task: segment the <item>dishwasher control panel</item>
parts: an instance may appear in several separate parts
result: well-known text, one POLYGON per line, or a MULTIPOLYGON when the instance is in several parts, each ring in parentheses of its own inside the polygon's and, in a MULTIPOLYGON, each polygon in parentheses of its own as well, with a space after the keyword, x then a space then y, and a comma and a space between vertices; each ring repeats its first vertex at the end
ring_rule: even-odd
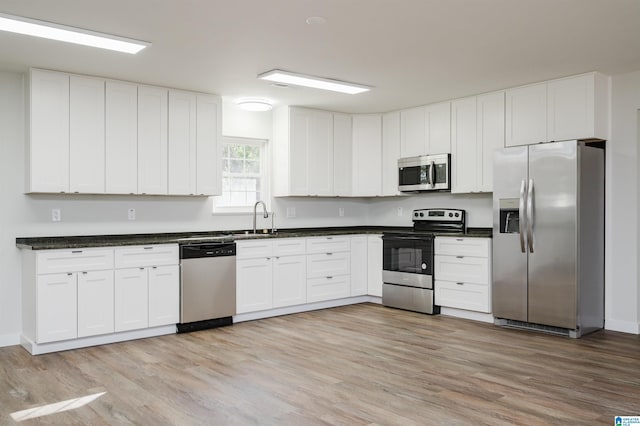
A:
POLYGON ((236 255, 236 245, 233 241, 232 243, 210 243, 190 244, 180 245, 180 258, 185 259, 211 257, 234 256, 236 255))

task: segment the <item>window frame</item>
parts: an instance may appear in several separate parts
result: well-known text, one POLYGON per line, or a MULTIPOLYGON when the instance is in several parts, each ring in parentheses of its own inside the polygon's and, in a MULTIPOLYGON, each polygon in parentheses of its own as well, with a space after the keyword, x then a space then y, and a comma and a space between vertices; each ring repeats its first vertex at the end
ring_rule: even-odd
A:
MULTIPOLYGON (((268 159, 270 159, 269 144, 267 139, 230 136, 222 136, 220 163, 221 171, 221 179, 225 178, 223 160, 224 145, 229 144, 251 145, 260 147, 260 168, 261 190, 262 195, 261 200, 265 202, 269 211, 270 209, 270 172, 268 159)), ((242 206, 238 205, 234 206, 219 205, 222 195, 213 197, 213 214, 225 215, 226 214, 253 214, 253 205, 247 206, 242 206)))

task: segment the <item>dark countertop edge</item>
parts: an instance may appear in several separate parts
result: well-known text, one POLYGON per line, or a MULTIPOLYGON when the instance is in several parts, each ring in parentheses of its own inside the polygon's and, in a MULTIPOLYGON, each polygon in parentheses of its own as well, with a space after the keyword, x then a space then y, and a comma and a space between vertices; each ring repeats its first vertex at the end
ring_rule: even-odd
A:
MULTIPOLYGON (((340 235, 373 234, 408 232, 412 232, 412 227, 364 226, 353 226, 351 227, 302 228, 290 228, 278 230, 275 234, 256 234, 245 234, 244 230, 188 232, 131 234, 95 235, 75 236, 37 237, 22 237, 16 238, 16 246, 21 249, 41 250, 89 247, 126 246, 131 245, 197 243, 209 242, 208 237, 230 235, 228 239, 222 239, 222 241, 242 240, 264 238, 284 238, 307 237, 326 235, 340 235), (189 241, 183 240, 190 237, 189 241)), ((471 237, 490 238, 492 234, 492 228, 468 228, 467 234, 435 234, 457 237, 471 237)))

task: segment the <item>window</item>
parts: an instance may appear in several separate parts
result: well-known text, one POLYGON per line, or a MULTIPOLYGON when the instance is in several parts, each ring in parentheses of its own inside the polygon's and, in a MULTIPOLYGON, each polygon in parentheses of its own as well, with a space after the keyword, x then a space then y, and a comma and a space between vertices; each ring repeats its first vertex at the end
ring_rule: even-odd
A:
POLYGON ((266 140, 224 137, 223 142, 222 165, 222 194, 214 204, 214 212, 250 212, 257 200, 267 201, 268 195, 268 185, 266 165, 266 140))

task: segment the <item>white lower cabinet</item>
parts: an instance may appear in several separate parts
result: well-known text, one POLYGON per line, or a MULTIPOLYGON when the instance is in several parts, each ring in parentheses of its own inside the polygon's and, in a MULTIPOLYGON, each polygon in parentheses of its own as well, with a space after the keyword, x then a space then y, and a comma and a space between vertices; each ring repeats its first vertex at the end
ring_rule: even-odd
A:
POLYGON ((470 238, 438 237, 435 239, 434 250, 435 304, 440 306, 487 313, 491 313, 491 265, 490 238, 470 238))
POLYGON ((179 268, 178 247, 175 243, 166 245, 88 248, 52 250, 23 250, 22 312, 23 311, 22 345, 34 354, 175 332, 169 326, 179 321, 179 268), (115 333, 134 331, 138 334, 115 335, 115 333), (158 327, 153 330, 145 331, 149 327, 158 327))
POLYGON ((75 273, 64 273, 39 276, 37 280, 37 292, 36 333, 36 342, 42 343, 77 338, 77 277, 75 273))
POLYGON ((347 236, 328 236, 324 237, 307 238, 307 249, 308 253, 307 258, 307 302, 317 302, 342 298, 351 296, 351 251, 350 246, 351 238, 347 236))
POLYGON ((359 236, 351 236, 351 271, 350 294, 352 296, 366 295, 368 290, 368 282, 367 255, 368 251, 367 248, 368 240, 366 235, 359 236))
POLYGON ((382 279, 383 263, 383 244, 381 235, 370 235, 367 237, 368 245, 367 261, 366 263, 368 271, 367 276, 367 294, 373 296, 382 297, 383 277, 382 279))
POLYGON ((306 258, 305 253, 306 247, 304 238, 282 238, 284 239, 238 241, 237 246, 236 286, 237 294, 237 314, 259 311, 274 308, 304 304, 307 300, 306 277, 306 258))
POLYGON ((77 336, 82 337, 113 333, 114 331, 114 270, 108 270, 106 271, 94 271, 82 272, 77 274, 77 306, 78 310, 77 315, 77 336))

